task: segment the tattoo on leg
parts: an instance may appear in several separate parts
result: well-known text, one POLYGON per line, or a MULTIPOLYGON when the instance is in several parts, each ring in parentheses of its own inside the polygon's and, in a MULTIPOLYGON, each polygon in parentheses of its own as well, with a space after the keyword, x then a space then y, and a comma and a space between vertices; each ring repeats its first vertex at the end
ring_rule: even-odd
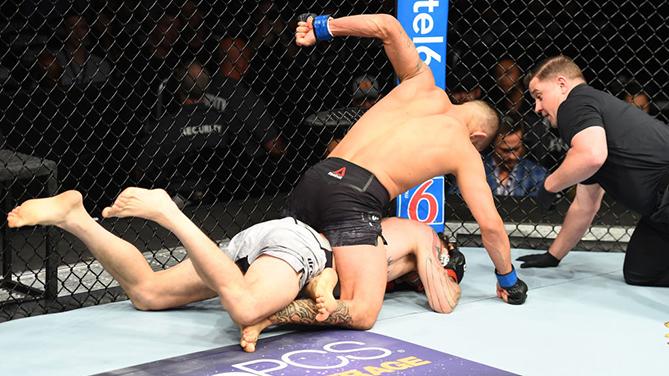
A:
POLYGON ((314 319, 318 313, 315 303, 311 299, 295 300, 286 307, 269 317, 269 319, 272 323, 277 325, 284 324, 319 325, 330 325, 348 328, 352 328, 353 324, 348 307, 344 302, 338 301, 337 307, 326 320, 321 322, 314 319))

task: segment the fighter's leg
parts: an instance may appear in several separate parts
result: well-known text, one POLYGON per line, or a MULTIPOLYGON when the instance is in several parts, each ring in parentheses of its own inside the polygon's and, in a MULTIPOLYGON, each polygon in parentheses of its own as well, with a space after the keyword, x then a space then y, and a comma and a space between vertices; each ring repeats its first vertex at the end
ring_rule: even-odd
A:
POLYGON ((253 261, 244 276, 239 290, 235 292, 235 304, 228 309, 234 320, 241 325, 251 325, 267 317, 291 303, 298 295, 300 288, 300 280, 301 272, 297 272, 285 261, 275 257, 266 255, 262 255, 253 261))
POLYGON ((169 196, 167 192, 161 189, 147 189, 135 187, 130 187, 123 190, 116 199, 112 205, 103 209, 102 214, 105 217, 137 217, 147 219, 155 222, 165 227, 165 218, 176 212, 180 212, 177 206, 169 196))
POLYGON ((669 287, 669 225, 655 223, 643 217, 637 225, 631 237, 627 247, 623 269, 624 278, 628 284, 635 285, 669 287))
POLYGON ((72 234, 81 240, 96 258, 121 286, 138 309, 163 309, 182 305, 212 296, 212 292, 205 287, 189 263, 181 264, 162 272, 154 273, 143 256, 136 247, 106 230, 87 213, 83 205, 81 194, 76 191, 68 191, 50 198, 28 200, 8 214, 8 224, 11 228, 29 225, 54 225, 72 234))
POLYGON ((387 278, 387 266, 385 248, 380 237, 376 246, 364 245, 332 247, 340 285, 340 300, 338 304, 344 304, 348 311, 339 316, 337 325, 366 330, 371 328, 374 324, 382 307, 387 278))
POLYGON ((247 352, 254 352, 256 344, 260 334, 264 329, 272 324, 268 317, 291 303, 297 297, 300 288, 299 283, 301 273, 296 272, 287 262, 272 256, 264 255, 257 258, 250 266, 245 276, 246 285, 238 298, 238 302, 229 314, 240 326, 240 346, 247 352))
MULTIPOLYGON (((310 316, 314 320, 313 324, 321 323, 328 319, 330 315, 337 309, 338 304, 333 295, 333 290, 337 282, 337 274, 333 268, 325 268, 320 274, 310 281, 305 288, 308 295, 314 301, 309 301, 312 308, 308 315, 302 317, 310 316)), ((262 331, 274 323, 268 318, 264 318, 254 324, 241 327, 241 335, 240 344, 245 352, 254 352, 257 342, 262 331)), ((292 302, 291 306, 287 307, 282 307, 282 311, 289 311, 293 314, 299 311, 293 308, 296 302, 292 302)), ((299 302, 305 302, 306 300, 296 301, 299 302)), ((301 323, 298 320, 294 323, 301 323)))
POLYGON ((310 299, 295 300, 287 306, 269 317, 270 323, 276 325, 290 324, 335 326, 356 329, 369 329, 374 325, 383 302, 383 298, 386 285, 386 263, 383 243, 380 238, 377 246, 365 245, 337 247, 333 248, 335 263, 340 283, 341 294, 340 299, 336 301, 336 307, 324 321, 315 320, 319 313, 317 303, 310 299))
POLYGON ((108 217, 114 216, 119 217, 135 216, 152 220, 169 230, 181 241, 188 253, 190 264, 208 289, 215 292, 220 297, 222 305, 229 311, 233 319, 240 324, 240 318, 234 315, 238 302, 246 296, 244 292, 247 286, 242 273, 235 263, 179 209, 164 190, 158 189, 149 190, 133 187, 127 189, 122 192, 112 206, 103 210, 103 216, 108 217))

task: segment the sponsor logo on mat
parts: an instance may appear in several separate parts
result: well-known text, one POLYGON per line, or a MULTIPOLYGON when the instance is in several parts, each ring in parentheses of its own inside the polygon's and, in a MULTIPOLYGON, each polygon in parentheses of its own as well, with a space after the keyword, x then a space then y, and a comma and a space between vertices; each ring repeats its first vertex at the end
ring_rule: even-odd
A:
POLYGON ((244 353, 238 345, 224 347, 144 364, 111 372, 105 375, 205 375, 228 376, 286 376, 299 375, 350 376, 389 375, 415 376, 430 375, 514 375, 508 372, 465 359, 393 338, 369 332, 337 330, 322 330, 287 334, 259 340, 256 353, 244 353))

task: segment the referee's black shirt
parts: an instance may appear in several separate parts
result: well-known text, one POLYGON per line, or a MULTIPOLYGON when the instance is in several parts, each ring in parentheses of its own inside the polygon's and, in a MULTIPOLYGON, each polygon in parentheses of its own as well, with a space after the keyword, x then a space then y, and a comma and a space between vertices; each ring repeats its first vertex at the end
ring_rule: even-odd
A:
POLYGON ((573 88, 565 101, 559 106, 557 116, 559 133, 568 146, 576 134, 590 126, 601 126, 605 130, 608 148, 608 156, 604 164, 593 176, 581 184, 588 184, 598 183, 611 196, 626 207, 643 215, 651 214, 657 206, 657 195, 659 182, 669 171, 669 126, 635 107, 609 94, 591 87, 586 84, 582 84, 573 88))

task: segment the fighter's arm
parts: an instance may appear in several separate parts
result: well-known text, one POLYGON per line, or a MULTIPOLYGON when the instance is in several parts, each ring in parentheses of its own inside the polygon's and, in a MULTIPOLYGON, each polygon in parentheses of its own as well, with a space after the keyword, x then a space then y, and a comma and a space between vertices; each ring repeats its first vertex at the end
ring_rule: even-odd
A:
POLYGON ((461 293, 459 284, 449 277, 437 256, 443 252, 449 252, 445 249, 442 249, 440 240, 436 233, 428 226, 419 222, 400 218, 389 218, 382 221, 383 233, 388 242, 386 249, 388 264, 388 282, 410 272, 417 272, 431 308, 435 311, 441 313, 449 313, 453 311, 459 300, 461 293))
POLYGON ((600 207, 601 202, 605 192, 598 184, 586 185, 578 184, 576 190, 576 195, 566 214, 563 224, 556 238, 548 249, 549 253, 560 260, 579 242, 587 230, 600 207))
POLYGON ((458 154, 458 163, 454 172, 458 186, 464 200, 480 228, 483 245, 490 257, 498 273, 503 274, 511 272, 512 268, 510 257, 510 243, 503 222, 496 209, 491 190, 487 182, 484 168, 479 152, 470 144, 459 147, 458 154))
MULTIPOLYGON (((420 76, 424 78, 434 86, 434 79, 430 70, 419 57, 416 47, 408 36, 399 22, 395 17, 387 14, 371 14, 369 15, 356 15, 333 19, 328 22, 330 32, 334 36, 349 36, 373 38, 379 39, 383 42, 385 51, 400 81, 420 76)), ((296 31, 296 44, 302 46, 309 46, 316 43, 311 18, 306 22, 299 22, 296 31)))
POLYGON ((545 189, 550 192, 558 192, 583 181, 595 174, 607 159, 608 153, 607 143, 605 131, 603 127, 591 126, 579 132, 572 138, 571 147, 567 153, 565 159, 558 169, 546 178, 544 185, 545 189))

